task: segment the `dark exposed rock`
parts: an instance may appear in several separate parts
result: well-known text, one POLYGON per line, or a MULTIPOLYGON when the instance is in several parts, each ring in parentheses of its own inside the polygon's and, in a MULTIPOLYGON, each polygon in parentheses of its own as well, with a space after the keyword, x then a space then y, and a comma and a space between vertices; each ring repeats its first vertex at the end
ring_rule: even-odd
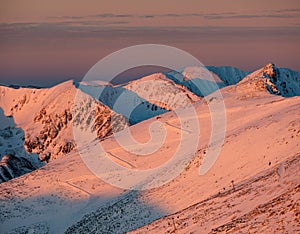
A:
POLYGON ((31 137, 33 138, 28 138, 30 139, 25 140, 24 145, 27 151, 29 152, 33 152, 33 150, 42 149, 43 149, 43 145, 39 138, 37 137, 31 137))
POLYGON ((54 126, 51 126, 48 132, 48 136, 52 139, 55 139, 53 138, 57 137, 58 133, 59 133, 58 129, 54 126))
POLYGON ((66 154, 70 152, 72 152, 70 151, 74 148, 74 144, 71 142, 66 142, 62 148, 62 153, 66 154))

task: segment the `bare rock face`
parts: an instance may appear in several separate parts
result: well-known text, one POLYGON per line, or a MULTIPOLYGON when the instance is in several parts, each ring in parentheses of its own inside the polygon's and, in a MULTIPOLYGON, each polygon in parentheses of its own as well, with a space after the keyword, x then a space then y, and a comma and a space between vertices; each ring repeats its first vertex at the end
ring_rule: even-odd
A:
POLYGON ((263 69, 263 73, 266 74, 264 75, 270 78, 276 82, 277 78, 277 76, 276 78, 278 72, 277 69, 274 64, 270 63, 268 64, 266 64, 263 69))
POLYGON ((296 72, 286 68, 279 68, 275 66, 276 65, 270 63, 270 64, 265 65, 263 69, 262 68, 263 77, 265 77, 269 92, 275 94, 287 97, 294 96, 299 96, 300 94, 300 74, 296 72))
POLYGON ((47 162, 69 153, 76 149, 76 146, 72 135, 73 131, 72 130, 74 126, 79 126, 81 131, 88 131, 95 132, 96 136, 101 139, 110 135, 114 132, 120 131, 128 124, 125 118, 121 115, 114 112, 108 107, 88 96, 83 95, 80 100, 82 100, 76 105, 70 104, 68 108, 57 111, 48 107, 44 107, 33 117, 33 122, 42 129, 38 131, 38 134, 34 133, 30 133, 26 134, 25 147, 27 151, 39 154, 40 161, 47 162))
POLYGON ((48 132, 48 136, 52 139, 56 138, 57 134, 58 136, 59 131, 56 127, 52 125, 51 127, 50 125, 48 132))
POLYGON ((276 85, 277 85, 278 77, 277 77, 279 73, 278 70, 274 64, 270 63, 266 65, 265 65, 262 71, 264 77, 266 78, 265 81, 266 86, 269 92, 273 94, 279 95, 281 94, 279 90, 276 85))
POLYGON ((25 148, 29 153, 34 152, 34 151, 38 153, 39 152, 41 152, 44 148, 44 146, 40 140, 39 137, 33 137, 26 139, 24 143, 25 148))
POLYGON ((110 135, 114 132, 117 132, 121 130, 125 127, 129 125, 128 120, 122 115, 114 112, 107 106, 103 104, 92 99, 86 99, 84 98, 75 105, 72 112, 74 117, 73 120, 73 127, 78 128, 83 132, 87 131, 91 132, 95 132, 97 137, 100 139, 104 138, 110 135))
POLYGON ((74 148, 74 144, 70 142, 65 147, 66 143, 64 140, 60 141, 60 145, 56 142, 51 144, 59 135, 65 129, 72 128, 72 114, 70 109, 66 109, 59 113, 51 113, 47 114, 46 108, 42 108, 39 113, 38 112, 34 118, 34 123, 38 123, 42 124, 42 129, 37 136, 30 136, 29 133, 26 137, 25 146, 28 152, 34 152, 40 154, 40 160, 48 162, 52 158, 57 158, 58 155, 62 153, 65 154, 70 152, 74 148))

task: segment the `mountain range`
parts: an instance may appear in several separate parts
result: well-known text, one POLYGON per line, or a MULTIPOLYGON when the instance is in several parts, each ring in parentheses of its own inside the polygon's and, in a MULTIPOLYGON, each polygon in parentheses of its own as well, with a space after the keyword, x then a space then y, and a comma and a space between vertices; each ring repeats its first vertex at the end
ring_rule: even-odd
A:
MULTIPOLYGON (((153 74, 124 84, 116 85, 100 82, 79 82, 71 80, 50 88, 18 87, 0 86, 0 178, 1 210, 0 227, 3 233, 136 233, 243 233, 260 231, 266 233, 296 233, 299 229, 299 195, 300 131, 300 73, 286 68, 280 68, 271 63, 253 72, 245 72, 233 67, 188 67, 180 71, 153 74), (156 188, 141 191, 118 188, 101 180, 90 171, 80 156, 74 130, 84 133, 90 133, 100 141, 110 159, 126 168, 137 170, 148 170, 157 167, 170 159, 179 145, 182 121, 176 116, 178 109, 188 113, 193 109, 197 112, 195 119, 201 126, 198 146, 190 161, 176 178, 156 188), (220 154, 212 168, 205 175, 199 175, 198 171, 206 155, 211 135, 211 116, 209 103, 214 101, 211 96, 220 89, 226 109, 226 133, 220 154), (126 151, 120 147, 120 141, 127 142, 124 130, 129 130, 138 141, 147 143, 152 123, 160 120, 168 134, 162 147, 147 157, 136 157, 135 151, 126 151), (204 76, 207 69, 216 82, 211 81, 204 76), (119 133, 119 140, 115 138, 119 133)), ((95 144, 94 139, 82 139, 86 152, 95 144)), ((182 122, 190 123, 188 118, 182 122)))

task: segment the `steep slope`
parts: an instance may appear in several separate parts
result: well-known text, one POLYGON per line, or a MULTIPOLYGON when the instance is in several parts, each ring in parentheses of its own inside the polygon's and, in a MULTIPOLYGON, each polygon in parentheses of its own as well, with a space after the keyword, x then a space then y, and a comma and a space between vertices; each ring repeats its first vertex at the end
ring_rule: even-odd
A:
POLYGON ((130 82, 126 84, 114 86, 109 84, 102 84, 97 83, 96 85, 90 82, 77 83, 77 87, 84 92, 99 100, 116 112, 128 118, 131 124, 135 124, 137 123, 168 111, 187 106, 195 102, 200 100, 200 98, 183 86, 175 83, 163 74, 157 73, 130 82))
POLYGON ((228 66, 217 66, 219 67, 213 66, 206 66, 207 69, 218 76, 223 82, 225 87, 226 86, 229 85, 233 85, 237 83, 242 80, 245 76, 249 74, 249 72, 246 72, 234 67, 228 66))
POLYGON ((40 161, 38 155, 26 152, 24 145, 25 135, 24 137, 24 132, 21 128, 17 128, 12 117, 8 117, 4 115, 3 111, 0 107, 0 183, 32 171, 44 165, 44 163, 40 161))
MULTIPOLYGON (((72 127, 80 124, 82 128, 87 128, 91 131, 97 132, 98 137, 102 138, 112 134, 112 127, 110 123, 112 117, 119 120, 119 127, 127 126, 126 120, 121 116, 113 112, 106 106, 87 95, 82 93, 74 86, 72 81, 68 81, 52 88, 46 89, 42 89, 20 88, 16 89, 5 87, 0 87, 1 100, 0 101, 0 107, 4 110, 4 114, 14 119, 15 124, 19 130, 12 130, 6 129, 12 134, 21 132, 21 142, 11 137, 4 143, 8 145, 12 142, 19 145, 18 147, 25 148, 22 153, 14 146, 17 152, 9 153, 12 155, 5 159, 5 161, 14 156, 20 159, 24 158, 33 165, 32 170, 36 169, 37 165, 41 166, 43 161, 47 162, 54 159, 67 154, 76 149, 74 140, 72 127), (39 163, 30 155, 35 155, 39 154, 39 163), (75 99, 78 102, 74 103, 75 99)), ((22 167, 19 167, 20 172, 26 169, 22 167)), ((24 174, 16 171, 15 175, 24 174)), ((119 130, 114 128, 115 131, 119 130)))
POLYGON ((172 80, 176 83, 180 84, 186 87, 195 94, 199 96, 206 96, 215 91, 219 88, 222 88, 226 86, 236 84, 245 77, 248 73, 233 67, 225 66, 216 67, 212 66, 208 66, 206 67, 188 67, 179 72, 175 71, 172 71, 166 74, 168 78, 172 80))
POLYGON ((185 107, 195 102, 200 100, 200 98, 183 86, 175 83, 171 80, 167 78, 164 74, 160 73, 156 73, 158 74, 153 74, 131 82, 123 87, 127 89, 138 94, 142 98, 149 101, 149 102, 167 110, 174 110, 180 108, 185 107))
POLYGON ((266 65, 262 68, 250 74, 237 84, 236 89, 238 91, 244 90, 244 91, 249 93, 253 92, 262 91, 266 91, 272 94, 284 96, 284 97, 299 96, 300 94, 300 73, 284 68, 279 68, 274 65, 270 63, 266 65))

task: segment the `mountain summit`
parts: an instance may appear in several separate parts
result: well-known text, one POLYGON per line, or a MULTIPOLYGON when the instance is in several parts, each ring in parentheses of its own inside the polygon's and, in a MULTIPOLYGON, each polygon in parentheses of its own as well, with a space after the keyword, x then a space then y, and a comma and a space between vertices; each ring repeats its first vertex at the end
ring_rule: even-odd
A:
MULTIPOLYGON (((235 89, 238 91, 242 91, 246 93, 251 93, 259 91, 267 92, 276 95, 280 95, 284 97, 299 96, 300 94, 300 73, 286 68, 277 68, 273 63, 268 63, 262 68, 255 71, 248 75, 244 78, 236 85, 235 89)), ((255 94, 258 95, 258 93, 255 94)))

